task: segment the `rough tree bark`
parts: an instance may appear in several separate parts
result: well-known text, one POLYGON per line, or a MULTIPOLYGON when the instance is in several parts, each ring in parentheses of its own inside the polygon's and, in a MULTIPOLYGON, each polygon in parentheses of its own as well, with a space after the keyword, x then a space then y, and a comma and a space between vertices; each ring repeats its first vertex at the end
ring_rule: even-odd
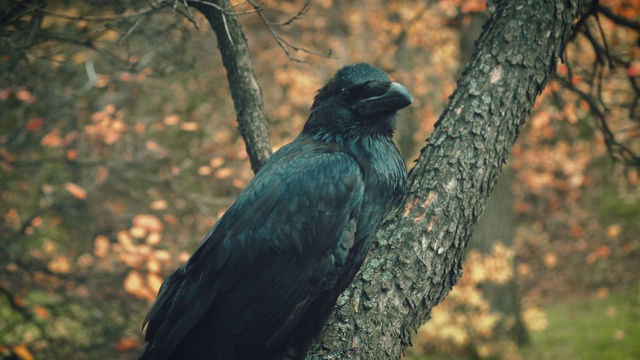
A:
MULTIPOLYGON (((358 275, 341 297, 321 337, 314 346, 313 353, 328 353, 354 346, 358 348, 344 356, 351 359, 398 359, 410 342, 412 333, 429 318, 430 310, 445 297, 460 277, 463 252, 477 218, 483 210, 500 171, 536 98, 546 85, 570 33, 572 22, 578 15, 581 0, 502 0, 476 44, 473 59, 463 73, 456 90, 410 175, 403 203, 386 218, 377 235, 378 241, 358 275)), ((245 36, 227 0, 214 0, 215 7, 227 9, 224 14, 216 9, 198 5, 210 21, 218 39, 238 115, 249 115, 248 107, 262 112, 262 103, 255 78, 247 83, 236 83, 234 73, 241 72, 234 63, 239 62, 251 69, 247 51, 236 52, 242 47, 246 50, 245 36)), ((250 113, 261 118, 262 114, 250 113)))
POLYGON ((207 19, 211 25, 216 35, 223 62, 226 69, 228 82, 237 116, 238 128, 245 141, 252 168, 255 174, 272 153, 269 141, 263 105, 261 89, 257 80, 251 61, 246 37, 237 16, 228 0, 211 0, 207 2, 195 1, 188 1, 188 4, 199 10, 207 19))

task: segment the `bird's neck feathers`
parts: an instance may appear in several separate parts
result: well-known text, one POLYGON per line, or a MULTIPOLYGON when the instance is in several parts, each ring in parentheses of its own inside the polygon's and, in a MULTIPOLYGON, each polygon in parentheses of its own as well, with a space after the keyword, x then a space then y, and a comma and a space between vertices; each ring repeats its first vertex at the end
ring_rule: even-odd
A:
POLYGON ((334 104, 326 100, 320 104, 317 98, 311 109, 310 115, 304 127, 300 136, 306 138, 327 143, 336 143, 342 145, 348 142, 356 142, 365 138, 380 139, 391 139, 395 130, 396 122, 396 113, 381 113, 362 119, 358 119, 355 114, 345 107, 334 104))

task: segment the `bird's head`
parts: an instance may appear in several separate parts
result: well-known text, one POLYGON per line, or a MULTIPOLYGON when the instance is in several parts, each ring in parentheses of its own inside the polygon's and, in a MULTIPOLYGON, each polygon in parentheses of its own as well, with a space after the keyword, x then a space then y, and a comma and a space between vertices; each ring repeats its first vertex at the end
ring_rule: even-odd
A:
POLYGON ((302 133, 313 138, 331 141, 337 137, 360 136, 370 134, 378 134, 391 136, 395 127, 395 113, 399 110, 410 105, 414 99, 406 88, 398 83, 390 81, 388 76, 381 70, 368 64, 361 63, 343 67, 336 74, 325 86, 318 91, 311 109, 311 113, 302 133))

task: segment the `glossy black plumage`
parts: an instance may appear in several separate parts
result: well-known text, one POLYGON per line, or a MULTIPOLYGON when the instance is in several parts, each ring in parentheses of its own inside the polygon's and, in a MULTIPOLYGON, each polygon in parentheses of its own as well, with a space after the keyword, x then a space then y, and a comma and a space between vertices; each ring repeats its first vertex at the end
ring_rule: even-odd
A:
POLYGON ((406 167, 391 137, 395 126, 395 112, 411 103, 411 96, 403 86, 391 82, 383 71, 366 64, 343 67, 330 82, 318 91, 308 120, 300 135, 273 155, 205 238, 189 260, 165 280, 156 301, 145 320, 147 347, 140 358, 147 360, 183 359, 277 359, 285 355, 292 359, 302 359, 335 304, 337 298, 351 281, 364 260, 379 222, 402 192, 406 177, 406 167))

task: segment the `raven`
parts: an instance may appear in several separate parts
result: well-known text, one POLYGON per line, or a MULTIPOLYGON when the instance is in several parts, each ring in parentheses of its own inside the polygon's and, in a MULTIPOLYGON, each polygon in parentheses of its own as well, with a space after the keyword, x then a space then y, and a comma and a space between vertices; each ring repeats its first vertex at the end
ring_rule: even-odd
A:
POLYGON ((146 360, 183 359, 304 359, 313 340, 317 336, 341 293, 350 283, 365 259, 381 219, 403 192, 406 176, 406 166, 392 138, 397 110, 412 104, 412 97, 405 87, 389 80, 384 71, 364 63, 343 67, 316 95, 306 124, 296 139, 273 154, 233 204, 210 231, 188 261, 165 280, 154 304, 144 320, 146 347, 140 358, 146 360))

